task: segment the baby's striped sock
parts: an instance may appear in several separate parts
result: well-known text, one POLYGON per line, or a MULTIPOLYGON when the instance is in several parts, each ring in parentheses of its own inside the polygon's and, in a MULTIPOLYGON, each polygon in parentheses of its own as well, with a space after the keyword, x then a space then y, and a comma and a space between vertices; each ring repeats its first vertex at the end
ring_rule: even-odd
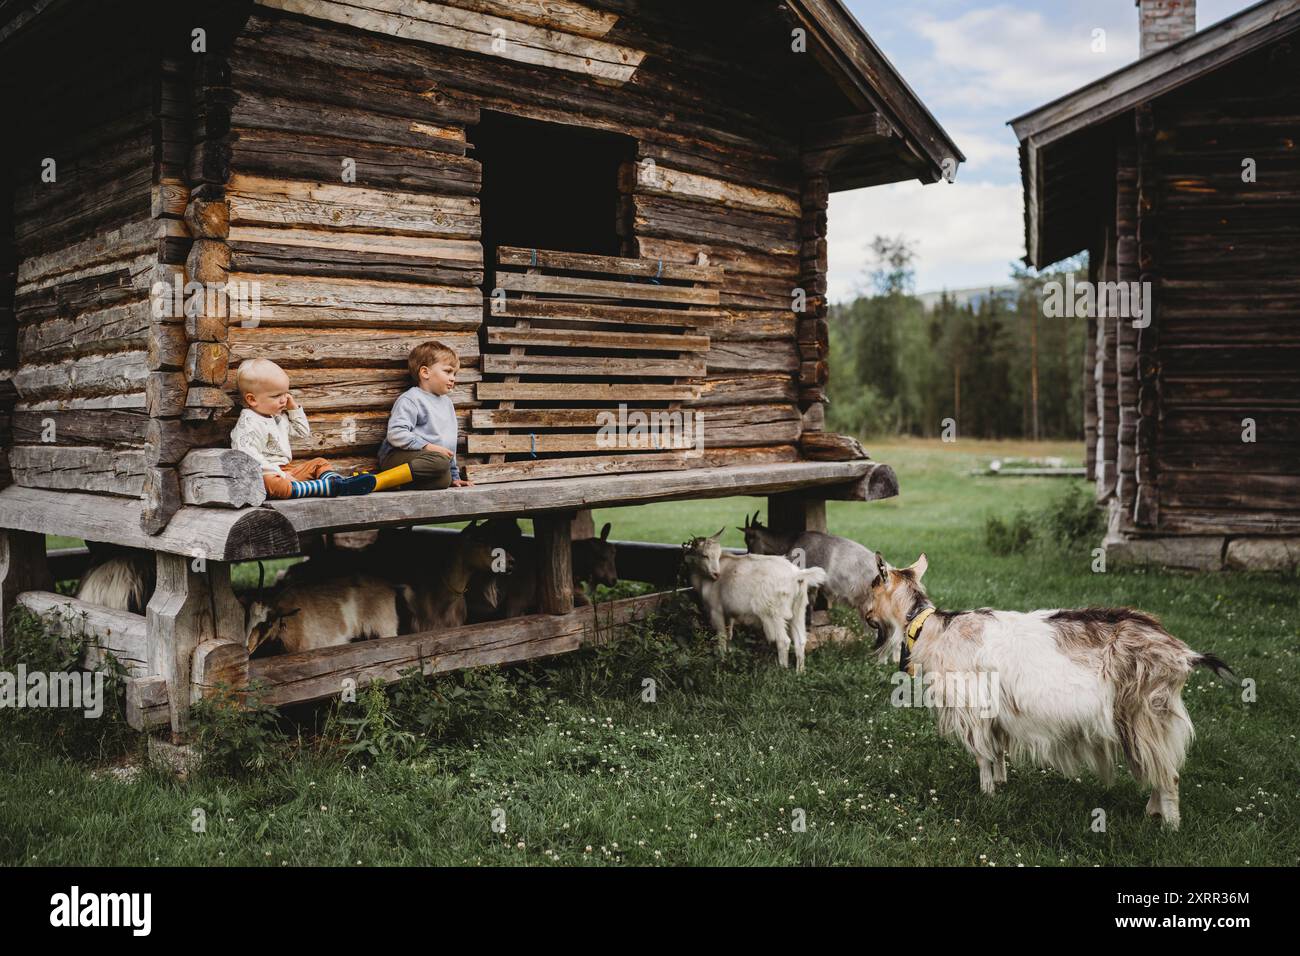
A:
POLYGON ((338 493, 337 483, 342 481, 341 475, 333 479, 325 477, 304 481, 291 481, 291 498, 322 497, 335 497, 338 493))

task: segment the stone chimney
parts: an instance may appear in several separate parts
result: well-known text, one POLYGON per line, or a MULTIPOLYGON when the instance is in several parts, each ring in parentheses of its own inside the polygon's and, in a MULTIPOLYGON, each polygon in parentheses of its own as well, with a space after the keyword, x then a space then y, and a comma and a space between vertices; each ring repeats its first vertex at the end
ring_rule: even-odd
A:
POLYGON ((1196 33, 1196 0, 1135 0, 1140 12, 1140 55, 1144 57, 1158 52, 1196 33))

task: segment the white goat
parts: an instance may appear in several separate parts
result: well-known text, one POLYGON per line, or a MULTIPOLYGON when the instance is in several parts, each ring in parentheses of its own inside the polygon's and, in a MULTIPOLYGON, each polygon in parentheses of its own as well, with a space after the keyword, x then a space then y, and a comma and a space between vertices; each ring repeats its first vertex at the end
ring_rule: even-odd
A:
POLYGON ((946 698, 935 710, 939 732, 956 737, 977 760, 982 791, 993 795, 997 784, 1006 782, 1005 751, 1074 775, 1080 767, 1090 766, 1105 785, 1110 781, 1112 766, 1122 753, 1134 777, 1153 788, 1146 812, 1175 830, 1179 824, 1179 773, 1194 731, 1181 697, 1182 687, 1195 666, 1205 666, 1233 684, 1240 683, 1225 663, 1214 655, 1198 653, 1167 632, 1154 617, 1129 608, 1092 608, 1024 613, 984 610, 952 613, 935 610, 920 582, 928 563, 924 553, 912 567, 894 570, 881 559, 882 573, 875 583, 875 615, 891 632, 884 654, 903 640, 915 643, 911 661, 928 678, 941 677, 946 698))
POLYGON ((288 654, 345 644, 357 640, 396 636, 399 632, 398 597, 392 584, 376 577, 364 575, 350 575, 342 578, 295 583, 278 591, 269 602, 253 601, 249 606, 247 644, 250 654, 263 643, 278 638, 288 654))
MULTIPOLYGON (((753 518, 746 517, 745 526, 737 529, 744 533, 747 550, 754 554, 783 555, 801 567, 820 567, 827 572, 826 584, 821 589, 830 604, 847 605, 855 611, 865 626, 870 626, 873 599, 871 586, 879 572, 878 560, 873 552, 857 542, 843 537, 815 531, 785 533, 766 528, 760 523, 756 511, 753 518)), ((879 632, 877 646, 884 642, 884 634, 879 632)))
POLYGON ((718 639, 720 651, 726 653, 735 621, 761 627, 767 639, 776 645, 779 666, 789 667, 789 646, 794 645, 797 672, 804 672, 806 635, 805 614, 808 604, 808 588, 825 584, 826 572, 820 568, 800 569, 782 556, 736 555, 722 552, 719 541, 724 529, 707 538, 695 537, 684 544, 684 560, 692 585, 699 594, 718 639))
POLYGON ((156 560, 153 553, 138 549, 94 545, 92 549, 92 563, 83 574, 75 595, 80 600, 99 606, 143 615, 155 588, 156 560))

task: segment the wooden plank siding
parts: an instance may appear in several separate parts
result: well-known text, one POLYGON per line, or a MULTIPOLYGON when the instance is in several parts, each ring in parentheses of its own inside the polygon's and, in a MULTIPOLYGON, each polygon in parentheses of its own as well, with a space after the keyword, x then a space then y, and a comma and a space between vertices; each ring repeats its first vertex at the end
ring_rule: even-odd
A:
MULTIPOLYGON (((140 30, 123 13, 127 0, 104 0, 85 29, 72 30, 72 15, 46 24, 49 50, 24 49, 6 89, 46 59, 48 77, 19 109, 12 189, 0 225, 0 359, 0 430, 12 427, 19 484, 143 498, 141 528, 156 534, 181 505, 178 465, 189 449, 224 445, 239 410, 232 371, 246 358, 263 355, 284 365, 314 429, 293 453, 328 458, 340 468, 373 467, 388 408, 406 386, 405 356, 417 342, 436 337, 457 349, 463 366, 453 396, 461 426, 458 454, 465 457, 482 396, 506 383, 484 381, 486 353, 495 375, 519 379, 538 394, 517 411, 568 407, 538 375, 565 345, 489 336, 480 167, 473 136, 486 111, 622 137, 629 146, 611 166, 618 206, 609 237, 622 258, 642 261, 658 275, 703 268, 720 277, 701 299, 680 303, 695 319, 676 350, 654 336, 653 299, 618 309, 645 337, 635 350, 622 349, 595 304, 585 321, 603 357, 582 348, 582 376, 636 385, 639 399, 705 412, 716 425, 702 457, 661 459, 665 469, 799 460, 801 436, 823 428, 826 375, 826 209, 835 155, 896 180, 918 172, 900 128, 846 88, 833 58, 792 54, 790 10, 778 3, 713 5, 686 0, 442 0, 241 0, 212 15, 204 51, 191 50, 190 24, 180 7, 140 30), (160 314, 150 292, 160 283, 252 286, 260 308, 255 319, 205 304, 187 314, 160 314), (39 182, 39 162, 48 155, 59 161, 56 183, 39 182), (58 51, 78 69, 56 68, 59 26, 76 37, 58 51)), ((507 432, 493 448, 503 479, 524 476, 509 429, 533 426, 487 416, 485 433, 507 432)), ((597 461, 582 440, 570 438, 561 453, 593 471, 654 466, 652 454, 597 461)), ((543 311, 564 293, 519 287, 520 306, 543 311)), ((538 333, 565 326, 538 320, 538 333)))
POLYGON ((1157 527, 1205 526, 1216 520, 1223 529, 1256 530, 1265 522, 1277 531, 1300 532, 1300 282, 1294 265, 1300 260, 1300 164, 1295 137, 1300 127, 1300 44, 1293 40, 1258 53, 1159 101, 1154 108, 1152 172, 1159 189, 1152 215, 1159 217, 1158 261, 1143 262, 1162 276, 1158 300, 1159 338, 1153 357, 1158 370, 1159 417, 1151 439, 1159 508, 1157 527), (1254 160, 1257 181, 1243 182, 1243 160, 1254 160), (1255 421, 1256 442, 1243 442, 1244 419, 1255 421))
POLYGON ((155 186, 160 169, 180 170, 184 151, 160 137, 159 117, 175 115, 184 105, 164 82, 156 53, 140 43, 87 48, 83 39, 66 52, 84 69, 46 78, 31 76, 21 103, 14 106, 12 181, 0 253, 13 269, 0 268, 0 323, 4 324, 12 389, 14 430, 8 456, 16 483, 33 487, 85 490, 123 496, 140 496, 143 487, 147 439, 146 386, 151 371, 184 362, 183 338, 153 317, 149 292, 160 259, 183 255, 176 242, 186 234, 182 223, 154 218, 155 186), (102 82, 86 86, 83 76, 101 76, 102 82))
MULTIPOLYGON (((484 267, 479 212, 481 172, 472 152, 473 129, 482 109, 630 135, 637 141, 636 158, 620 169, 620 227, 625 253, 657 263, 719 267, 724 280, 698 331, 709 339, 701 376, 685 365, 678 372, 700 381, 699 397, 682 405, 720 411, 719 448, 753 451, 766 461, 797 458, 801 361, 792 293, 807 277, 806 251, 818 266, 818 235, 807 243, 797 122, 783 127, 769 104, 787 98, 771 77, 702 36, 698 57, 680 55, 680 24, 627 3, 393 3, 388 0, 350 0, 346 4, 261 0, 230 51, 230 176, 226 184, 231 280, 259 282, 263 315, 256 329, 230 327, 229 366, 253 354, 266 355, 286 366, 312 421, 314 436, 294 452, 328 457, 343 466, 372 465, 385 410, 406 385, 401 373, 406 348, 427 337, 457 347, 463 366, 454 397, 462 426, 458 455, 467 456, 486 332, 483 326, 484 267), (355 182, 342 177, 343 158, 355 160, 355 182), (505 50, 488 42, 497 27, 506 30, 505 50), (743 422, 745 408, 758 410, 750 427, 743 422)), ((232 375, 224 385, 234 415, 232 375)), ((692 465, 718 464, 713 456, 692 465)))

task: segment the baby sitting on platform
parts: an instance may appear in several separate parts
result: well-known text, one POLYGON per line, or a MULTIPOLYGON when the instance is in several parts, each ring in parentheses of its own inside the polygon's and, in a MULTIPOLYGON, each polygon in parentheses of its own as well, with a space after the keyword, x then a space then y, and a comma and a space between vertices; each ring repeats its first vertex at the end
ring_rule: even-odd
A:
POLYGON ((247 454, 261 465, 268 498, 279 499, 367 494, 375 490, 412 481, 411 469, 405 465, 377 474, 358 474, 348 477, 331 470, 328 460, 321 458, 298 461, 292 459, 291 438, 307 439, 312 436, 305 412, 292 397, 288 375, 277 365, 266 359, 248 359, 239 366, 236 376, 237 387, 245 406, 231 434, 231 447, 247 454))

